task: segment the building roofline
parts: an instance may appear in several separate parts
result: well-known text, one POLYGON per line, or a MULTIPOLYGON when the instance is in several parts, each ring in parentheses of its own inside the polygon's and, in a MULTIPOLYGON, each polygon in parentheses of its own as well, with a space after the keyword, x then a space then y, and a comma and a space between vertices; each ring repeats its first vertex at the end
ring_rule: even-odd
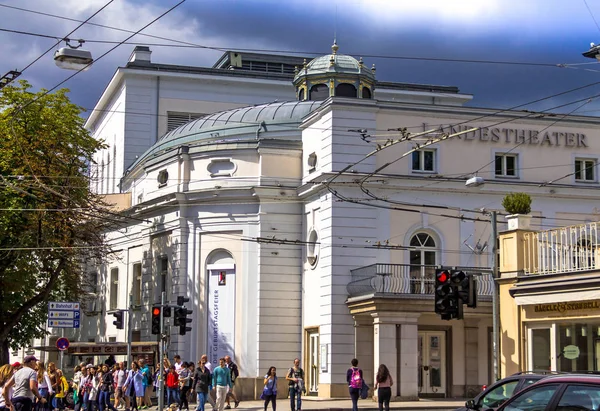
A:
POLYGON ((225 65, 230 59, 231 53, 236 53, 242 55, 242 57, 250 60, 263 62, 284 63, 302 66, 304 59, 311 60, 316 57, 310 56, 300 56, 280 54, 248 52, 235 50, 227 50, 222 55, 211 68, 219 69, 217 68, 228 69, 225 65))

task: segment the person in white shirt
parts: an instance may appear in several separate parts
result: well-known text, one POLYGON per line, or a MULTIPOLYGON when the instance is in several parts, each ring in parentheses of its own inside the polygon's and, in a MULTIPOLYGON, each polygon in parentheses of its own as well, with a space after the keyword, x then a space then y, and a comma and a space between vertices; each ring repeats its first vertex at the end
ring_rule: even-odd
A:
POLYGON ((177 374, 180 374, 183 367, 183 364, 180 356, 179 355, 175 355, 174 358, 174 362, 175 370, 177 374))
POLYGON ((114 403, 116 408, 121 408, 125 405, 124 396, 124 392, 123 388, 127 377, 127 372, 126 374, 124 363, 120 362, 117 366, 118 366, 116 373, 116 390, 114 396, 114 403))
POLYGON ((24 358, 23 363, 24 367, 17 371, 5 384, 3 388, 3 394, 7 408, 14 407, 14 411, 32 411, 33 405, 33 400, 36 398, 43 403, 47 401, 39 394, 37 380, 37 374, 35 370, 37 359, 34 355, 29 355, 24 358), (9 389, 14 386, 12 399, 9 394, 9 389))

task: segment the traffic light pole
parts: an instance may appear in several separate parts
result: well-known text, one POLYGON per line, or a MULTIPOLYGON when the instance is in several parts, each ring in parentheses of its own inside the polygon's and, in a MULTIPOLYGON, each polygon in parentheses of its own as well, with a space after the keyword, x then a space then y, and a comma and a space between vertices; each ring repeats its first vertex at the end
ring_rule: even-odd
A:
POLYGON ((166 294, 164 290, 161 295, 161 303, 160 322, 159 355, 159 370, 158 381, 159 381, 157 393, 158 397, 158 411, 162 411, 164 407, 164 378, 163 380, 164 372, 163 362, 164 354, 164 344, 163 340, 164 330, 164 315, 163 315, 165 307, 166 294))
POLYGON ((498 236, 497 229, 497 211, 491 211, 492 237, 492 245, 491 249, 492 253, 492 260, 493 264, 492 269, 493 290, 492 294, 493 338, 492 337, 493 376, 495 380, 500 380, 499 365, 499 312, 498 305, 499 293, 497 280, 498 276, 498 269, 497 236, 498 236))

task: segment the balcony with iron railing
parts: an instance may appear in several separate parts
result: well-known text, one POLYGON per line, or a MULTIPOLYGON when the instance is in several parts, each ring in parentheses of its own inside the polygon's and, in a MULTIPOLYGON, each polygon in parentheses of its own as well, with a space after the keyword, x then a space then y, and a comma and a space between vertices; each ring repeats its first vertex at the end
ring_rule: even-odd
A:
MULTIPOLYGON (((352 280, 347 286, 349 298, 362 297, 391 296, 418 298, 428 298, 434 294, 435 286, 435 270, 440 266, 397 264, 384 264, 379 263, 351 270, 352 280)), ((475 267, 455 267, 469 274, 476 274, 478 282, 478 297, 491 298, 493 291, 493 282, 491 269, 475 267)))
POLYGON ((600 222, 591 222, 584 224, 564 227, 538 232, 524 232, 523 237, 523 270, 526 275, 555 274, 562 274, 574 272, 581 272, 600 269, 600 247, 598 235, 600 222))

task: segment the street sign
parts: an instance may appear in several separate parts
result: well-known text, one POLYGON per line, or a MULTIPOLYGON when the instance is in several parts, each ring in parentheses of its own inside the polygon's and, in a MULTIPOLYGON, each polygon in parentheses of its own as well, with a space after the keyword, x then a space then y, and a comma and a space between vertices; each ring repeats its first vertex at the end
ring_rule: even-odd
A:
POLYGON ((75 311, 75 310, 79 311, 80 309, 80 304, 77 302, 49 302, 48 304, 49 310, 60 310, 75 311))
POLYGON ((80 328, 80 316, 81 318, 80 305, 78 302, 48 302, 48 327, 57 328, 80 328))
POLYGON ((78 320, 55 320, 49 319, 48 322, 48 327, 55 328, 79 328, 80 326, 80 321, 78 320))
POLYGON ((64 337, 60 337, 62 338, 57 339, 56 344, 57 348, 61 351, 67 350, 68 349, 70 344, 68 339, 64 337))

